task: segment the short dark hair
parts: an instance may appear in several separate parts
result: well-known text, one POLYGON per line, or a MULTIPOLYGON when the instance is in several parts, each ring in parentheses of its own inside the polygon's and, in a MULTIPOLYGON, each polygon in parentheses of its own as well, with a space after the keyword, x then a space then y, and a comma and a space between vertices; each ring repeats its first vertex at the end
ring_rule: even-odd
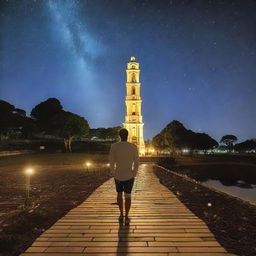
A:
POLYGON ((123 140, 127 140, 128 136, 128 130, 124 128, 123 128, 119 130, 119 135, 122 141, 123 140))

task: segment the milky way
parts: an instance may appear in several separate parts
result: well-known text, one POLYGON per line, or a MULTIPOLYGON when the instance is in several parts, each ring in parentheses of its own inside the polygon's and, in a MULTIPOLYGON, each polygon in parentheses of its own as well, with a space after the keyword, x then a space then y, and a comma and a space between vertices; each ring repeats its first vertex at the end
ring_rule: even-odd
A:
POLYGON ((105 127, 121 125, 124 120, 125 108, 125 68, 130 56, 135 56, 141 65, 142 107, 146 138, 150 138, 157 133, 169 122, 174 119, 181 121, 186 127, 197 131, 206 132, 218 140, 224 134, 233 133, 241 140, 256 137, 256 103, 255 99, 256 91, 256 36, 255 32, 256 20, 256 1, 233 1, 229 0, 210 1, 204 0, 200 1, 110 0, 95 0, 91 1, 81 0, 28 0, 22 1, 16 0, 0 1, 0 60, 0 98, 26 110, 28 115, 35 105, 49 97, 58 97, 65 109, 80 114, 88 120, 91 127, 105 127))

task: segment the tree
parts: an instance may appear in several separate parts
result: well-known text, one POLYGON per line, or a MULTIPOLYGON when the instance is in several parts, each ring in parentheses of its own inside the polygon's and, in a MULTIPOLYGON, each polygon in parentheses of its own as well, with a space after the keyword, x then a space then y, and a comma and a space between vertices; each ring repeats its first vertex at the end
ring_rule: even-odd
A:
POLYGON ((191 137, 190 147, 191 149, 208 150, 213 148, 217 146, 219 146, 218 145, 217 141, 210 137, 208 134, 204 133, 194 133, 193 131, 193 135, 191 137))
POLYGON ((89 126, 87 120, 80 116, 70 112, 64 111, 62 106, 59 100, 55 98, 50 98, 43 102, 42 102, 33 108, 31 112, 31 116, 35 119, 40 130, 46 133, 58 136, 64 139, 65 148, 68 153, 72 151, 71 145, 72 141, 75 136, 80 136, 88 134, 89 126))
POLYGON ((234 146, 235 150, 239 151, 240 152, 252 151, 256 151, 256 141, 255 141, 251 139, 252 140, 247 140, 243 142, 239 143, 234 146))
POLYGON ((90 129, 89 132, 88 136, 90 139, 95 138, 100 139, 98 140, 103 140, 114 141, 118 140, 119 136, 119 130, 122 128, 118 126, 117 127, 103 128, 90 129))
POLYGON ((51 128, 52 122, 49 120, 52 120, 57 114, 61 113, 63 108, 59 100, 55 98, 48 98, 46 101, 42 102, 34 107, 31 112, 31 117, 36 120, 39 130, 43 131, 48 132, 52 130, 52 126, 51 128))
POLYGON ((163 132, 160 132, 160 133, 153 137, 152 142, 153 147, 157 148, 155 149, 163 150, 167 148, 167 145, 165 144, 163 132))
POLYGON ((82 117, 73 113, 64 111, 62 111, 57 114, 56 114, 52 120, 52 129, 51 133, 61 137, 64 139, 64 143, 66 151, 67 152, 72 152, 71 144, 74 137, 76 136, 80 136, 85 135, 87 134, 89 130, 89 126, 87 120, 86 120, 82 117))
POLYGON ((12 113, 15 109, 14 105, 13 105, 6 101, 2 100, 0 100, 0 108, 1 114, 6 113, 12 113))
POLYGON ((183 124, 176 120, 171 122, 158 134, 152 139, 153 146, 159 149, 167 149, 172 153, 180 151, 184 148, 191 149, 191 150, 195 149, 206 150, 212 148, 219 144, 208 135, 204 133, 196 133, 191 130, 187 130, 183 125, 183 124))
POLYGON ((14 113, 20 116, 25 117, 26 117, 26 111, 18 108, 17 108, 15 109, 14 109, 13 113, 14 113))
POLYGON ((107 138, 112 141, 117 141, 119 138, 119 130, 122 128, 119 126, 115 127, 113 127, 107 128, 107 138))
POLYGON ((237 137, 234 135, 226 135, 222 137, 220 141, 220 143, 226 144, 226 145, 228 148, 230 152, 233 148, 234 141, 235 142, 237 141, 237 137))
POLYGON ((182 150, 181 149, 184 145, 184 139, 186 130, 182 124, 179 121, 175 120, 171 122, 161 131, 161 132, 154 137, 153 136, 152 142, 153 146, 161 150, 168 150, 172 153, 173 153, 178 150, 182 150))
POLYGON ((31 122, 30 121, 28 117, 26 117, 26 111, 25 111, 21 109, 15 108, 15 106, 3 100, 0 100, 0 138, 15 138, 18 136, 24 136, 25 127, 30 127, 27 125, 31 122))
POLYGON ((3 100, 0 100, 0 130, 1 138, 6 137, 8 137, 10 130, 14 125, 13 124, 13 112, 15 108, 13 105, 3 100))
POLYGON ((188 141, 189 132, 183 125, 183 124, 176 120, 174 120, 166 126, 165 131, 164 138, 165 136, 165 142, 171 151, 172 152, 177 151, 181 151, 184 147, 188 148, 189 146, 189 139, 188 141))
POLYGON ((37 129, 36 125, 35 120, 29 117, 24 117, 22 123, 22 128, 21 130, 23 139, 24 138, 28 138, 37 131, 37 129))

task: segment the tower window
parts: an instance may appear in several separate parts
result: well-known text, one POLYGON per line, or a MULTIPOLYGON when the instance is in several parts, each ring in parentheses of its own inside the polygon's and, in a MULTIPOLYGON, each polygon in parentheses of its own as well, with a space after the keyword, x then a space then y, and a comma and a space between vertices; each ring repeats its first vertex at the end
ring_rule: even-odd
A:
POLYGON ((136 91, 135 92, 135 87, 132 87, 132 95, 135 95, 136 91))
POLYGON ((136 109, 136 105, 134 103, 132 106, 132 115, 135 115, 136 109))
POLYGON ((136 83, 136 77, 135 73, 132 73, 132 82, 136 83))
POLYGON ((136 131, 134 126, 132 129, 132 136, 136 136, 136 131))

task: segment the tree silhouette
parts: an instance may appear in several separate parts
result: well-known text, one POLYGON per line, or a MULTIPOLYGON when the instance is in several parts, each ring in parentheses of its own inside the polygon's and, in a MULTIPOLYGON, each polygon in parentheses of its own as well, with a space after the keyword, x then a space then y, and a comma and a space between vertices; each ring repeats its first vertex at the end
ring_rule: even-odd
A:
POLYGON ((235 142, 237 141, 237 137, 234 135, 225 135, 221 138, 220 143, 226 144, 226 147, 227 145, 229 151, 231 151, 233 148, 234 141, 235 142))
POLYGON ((234 146, 235 150, 239 151, 240 152, 244 152, 254 150, 256 150, 256 141, 252 140, 246 140, 246 141, 239 143, 234 146))
POLYGON ((17 136, 26 137, 30 135, 33 130, 34 126, 34 122, 31 118, 27 117, 26 116, 26 111, 25 111, 21 109, 15 108, 15 106, 3 100, 0 100, 0 139, 6 138, 17 138, 17 136))
POLYGON ((119 137, 119 130, 122 128, 118 126, 116 127, 102 128, 98 128, 90 129, 89 132, 88 137, 91 139, 95 137, 98 139, 103 140, 117 141, 119 137))
POLYGON ((63 138, 66 152, 71 152, 72 150, 71 145, 72 141, 75 136, 80 136, 88 134, 89 126, 87 120, 82 117, 71 112, 64 111, 62 106, 59 100, 55 98, 50 98, 43 102, 42 102, 33 108, 31 112, 31 115, 36 121, 40 131, 63 138))
POLYGON ((71 144, 74 137, 76 136, 80 136, 85 135, 87 134, 89 130, 89 126, 87 120, 86 120, 82 117, 71 112, 62 111, 55 115, 53 120, 52 121, 52 126, 53 128, 51 132, 56 135, 63 138, 66 151, 67 152, 72 152, 71 144))
POLYGON ((34 107, 31 112, 31 116, 36 122, 40 131, 44 131, 48 133, 52 131, 52 121, 57 114, 61 113, 61 112, 63 108, 59 100, 55 98, 50 98, 43 102, 42 102, 34 107))
POLYGON ((168 149, 172 153, 180 151, 184 148, 194 150, 192 149, 206 150, 218 145, 218 143, 208 135, 204 133, 196 133, 191 130, 187 130, 183 125, 183 124, 176 120, 174 120, 167 125, 160 133, 153 137, 152 144, 153 142, 153 146, 159 149, 168 149))

